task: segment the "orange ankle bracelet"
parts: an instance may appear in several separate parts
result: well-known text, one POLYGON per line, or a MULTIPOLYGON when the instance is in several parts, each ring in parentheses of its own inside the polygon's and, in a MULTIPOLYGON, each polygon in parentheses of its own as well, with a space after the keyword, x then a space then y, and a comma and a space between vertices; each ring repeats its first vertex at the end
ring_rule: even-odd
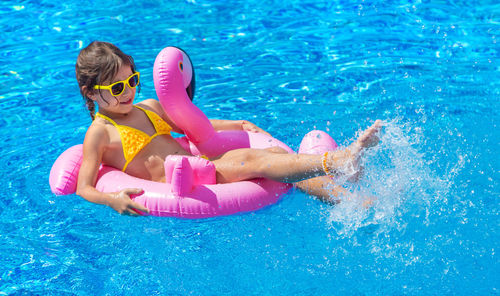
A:
POLYGON ((323 170, 327 176, 333 179, 334 177, 330 171, 327 165, 327 160, 329 152, 330 151, 328 151, 323 154, 322 162, 322 166, 323 170))

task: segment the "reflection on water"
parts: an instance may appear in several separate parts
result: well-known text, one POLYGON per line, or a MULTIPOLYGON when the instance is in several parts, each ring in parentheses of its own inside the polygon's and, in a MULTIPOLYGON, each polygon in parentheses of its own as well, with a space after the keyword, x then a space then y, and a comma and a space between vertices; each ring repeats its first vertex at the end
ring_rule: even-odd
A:
POLYGON ((46 1, 3 1, 0 7, 0 28, 3 33, 0 54, 0 126, 1 152, 0 223, 0 294, 68 294, 85 295, 100 290, 102 294, 165 295, 239 295, 256 294, 297 295, 450 294, 482 295, 498 293, 498 233, 500 162, 498 154, 500 96, 498 31, 499 1, 331 1, 309 0, 269 1, 153 1, 112 1, 98 8, 93 1, 46 1), (379 146, 368 151, 364 157, 364 179, 349 188, 355 197, 331 207, 295 190, 277 204, 253 213, 195 221, 171 219, 121 217, 106 207, 90 204, 75 196, 56 197, 50 192, 47 178, 52 163, 63 150, 82 142, 90 119, 76 85, 74 65, 79 50, 93 40, 111 41, 133 56, 143 78, 138 101, 155 96, 151 69, 156 55, 166 45, 177 45, 189 52, 196 70, 198 90, 194 101, 210 118, 251 120, 296 150, 305 133, 315 128, 329 132, 338 143, 345 145, 378 117, 387 121, 379 146), (370 208, 362 206, 368 196, 376 198, 370 208))

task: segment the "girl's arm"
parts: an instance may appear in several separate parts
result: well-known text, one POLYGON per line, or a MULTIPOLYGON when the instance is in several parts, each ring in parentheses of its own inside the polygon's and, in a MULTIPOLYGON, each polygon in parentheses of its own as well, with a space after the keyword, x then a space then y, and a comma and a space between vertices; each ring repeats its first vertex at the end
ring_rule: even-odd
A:
POLYGON ((269 133, 250 122, 245 120, 229 120, 211 119, 210 121, 216 131, 225 130, 241 130, 249 132, 263 133, 269 135, 271 135, 269 133))
POLYGON ((103 193, 98 191, 95 187, 99 168, 107 143, 109 144, 109 135, 103 126, 91 125, 85 137, 83 148, 83 158, 81 167, 79 171, 76 194, 93 203, 108 205, 121 214, 137 215, 136 209, 147 213, 149 210, 143 206, 134 202, 130 198, 130 194, 138 194, 142 193, 142 189, 125 189, 119 192, 111 193, 103 193))

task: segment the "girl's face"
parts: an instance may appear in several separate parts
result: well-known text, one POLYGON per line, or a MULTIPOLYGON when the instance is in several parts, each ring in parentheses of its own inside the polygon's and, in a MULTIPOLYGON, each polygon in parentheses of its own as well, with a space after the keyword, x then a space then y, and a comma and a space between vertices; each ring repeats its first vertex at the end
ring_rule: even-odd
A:
MULTIPOLYGON (((126 114, 130 112, 133 107, 133 102, 135 97, 136 87, 132 88, 125 82, 125 88, 121 94, 117 96, 113 96, 110 91, 111 90, 106 89, 94 90, 94 94, 89 97, 98 104, 99 108, 99 112, 104 113, 126 114)), ((125 64, 121 66, 118 72, 112 80, 113 81, 106 81, 101 85, 107 86, 112 84, 118 81, 126 81, 133 73, 131 69, 130 65, 125 64)))

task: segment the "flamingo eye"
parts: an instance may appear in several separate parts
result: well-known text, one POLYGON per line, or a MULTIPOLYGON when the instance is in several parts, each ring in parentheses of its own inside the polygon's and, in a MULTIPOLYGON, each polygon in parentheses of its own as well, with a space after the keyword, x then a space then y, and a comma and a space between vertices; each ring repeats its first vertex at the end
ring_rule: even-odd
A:
POLYGON ((183 61, 179 62, 179 67, 182 72, 183 70, 183 62, 181 62, 183 61))

